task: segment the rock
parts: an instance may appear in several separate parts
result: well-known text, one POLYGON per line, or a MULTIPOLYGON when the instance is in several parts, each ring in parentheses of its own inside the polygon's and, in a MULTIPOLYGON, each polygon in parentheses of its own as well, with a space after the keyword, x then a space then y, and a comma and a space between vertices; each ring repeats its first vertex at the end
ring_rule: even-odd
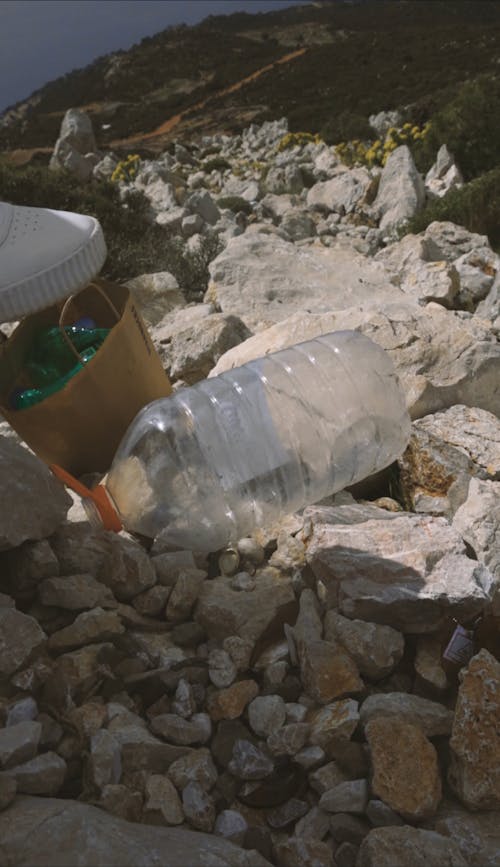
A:
POLYGON ((18 547, 27 540, 41 540, 51 535, 64 520, 72 502, 63 486, 43 463, 25 448, 17 444, 12 438, 0 437, 0 474, 3 480, 2 507, 0 513, 0 551, 18 547))
POLYGON ((159 323, 167 313, 185 304, 185 299, 175 277, 167 271, 139 275, 128 281, 124 285, 129 288, 146 323, 153 326, 159 323))
MULTIPOLYGON (((403 387, 412 418, 419 418, 457 404, 472 406, 500 415, 500 398, 496 389, 500 367, 500 347, 489 325, 476 317, 462 318, 456 313, 432 303, 423 308, 397 299, 395 286, 390 289, 391 300, 386 302, 382 294, 365 275, 363 286, 369 286, 372 300, 377 299, 379 305, 376 312, 367 308, 364 300, 352 298, 353 306, 327 313, 307 312, 313 309, 309 301, 301 303, 301 310, 290 316, 286 304, 281 304, 278 318, 284 320, 258 333, 224 355, 211 372, 211 377, 254 359, 326 333, 344 329, 360 330, 385 349, 391 357, 403 387)), ((342 276, 342 269, 332 262, 332 273, 342 276)), ((343 287, 350 285, 355 269, 343 287)), ((302 286, 309 285, 305 276, 302 286)), ((294 268, 294 275, 300 272, 294 268)))
POLYGON ((284 213, 280 226, 281 230, 294 242, 313 237, 316 233, 316 224, 308 211, 304 209, 294 208, 284 213))
POLYGON ((227 651, 220 649, 215 649, 210 652, 208 659, 209 671, 209 677, 212 684, 218 688, 222 688, 230 686, 236 678, 237 673, 237 669, 227 651))
POLYGON ((125 629, 115 611, 105 611, 101 608, 95 608, 90 611, 79 614, 71 625, 53 633, 50 637, 48 643, 50 650, 61 653, 87 644, 91 644, 112 639, 124 633, 125 629))
POLYGON ((176 714, 161 714, 154 717, 151 722, 151 727, 153 731, 172 743, 180 745, 188 745, 206 743, 209 739, 211 735, 211 726, 210 719, 207 714, 202 713, 192 715, 191 720, 186 720, 176 714))
POLYGON ((390 674, 399 662, 404 652, 404 637, 396 630, 389 626, 383 626, 359 620, 350 620, 334 611, 328 611, 325 616, 324 625, 326 641, 339 641, 356 664, 361 674, 373 680, 378 680, 390 674))
POLYGON ((234 842, 238 845, 242 844, 248 827, 248 823, 240 812, 231 809, 223 810, 217 817, 214 829, 214 833, 234 842))
POLYGON ((217 772, 209 750, 205 747, 192 751, 188 754, 179 758, 172 763, 168 770, 168 775, 178 790, 182 791, 190 782, 195 782, 206 791, 211 791, 217 780, 217 772))
POLYGON ((416 673, 422 684, 428 688, 442 694, 448 689, 448 682, 446 673, 442 665, 442 643, 439 638, 433 635, 422 635, 418 637, 414 664, 416 673))
POLYGON ((340 739, 348 741, 356 728, 359 721, 358 703, 351 699, 344 699, 330 704, 316 711, 311 711, 306 720, 312 724, 310 739, 312 745, 321 747, 327 753, 332 740, 340 739))
POLYGON ((215 805, 211 796, 196 782, 189 782, 182 792, 182 805, 186 818, 196 829, 209 832, 213 830, 215 819, 215 805))
POLYGON ((382 801, 377 799, 373 799, 368 802, 366 810, 366 814, 372 825, 376 827, 380 827, 399 826, 405 824, 402 818, 397 814, 386 804, 382 801))
POLYGON ((297 722, 282 726, 279 730, 271 733, 267 739, 267 745, 270 751, 274 755, 286 755, 295 756, 304 746, 307 740, 310 730, 309 724, 297 722))
POLYGON ((299 646, 299 653, 301 677, 305 693, 316 702, 320 704, 327 704, 336 698, 341 698, 347 695, 361 693, 364 689, 364 685, 361 679, 355 661, 333 642, 318 640, 310 643, 305 642, 299 646))
POLYGON ((172 763, 189 752, 189 747, 181 746, 163 742, 148 732, 143 725, 132 725, 128 724, 112 729, 113 738, 121 745, 122 770, 124 774, 144 770, 153 773, 164 773, 172 763))
POLYGON ((104 810, 112 815, 130 822, 139 822, 142 815, 142 809, 143 799, 140 792, 131 790, 127 786, 120 784, 115 785, 108 785, 102 790, 98 805, 104 810))
POLYGON ((456 843, 434 832, 404 826, 400 828, 392 827, 373 829, 362 842, 355 867, 392 867, 396 864, 400 867, 467 867, 467 862, 462 856, 456 843))
POLYGON ((13 608, 7 607, 0 607, 0 677, 9 677, 28 661, 33 651, 39 647, 47 638, 35 619, 13 608))
POLYGON ((111 733, 105 729, 101 729, 90 737, 90 751, 88 765, 90 780, 97 789, 102 790, 107 784, 119 784, 121 777, 121 758, 119 745, 111 733))
POLYGON ((136 542, 108 531, 102 541, 105 553, 97 576, 98 580, 111 589, 117 599, 122 602, 126 602, 155 584, 156 580, 156 574, 155 569, 145 550, 136 542))
POLYGON ((228 770, 235 776, 243 780, 260 780, 266 778, 272 773, 274 765, 272 760, 257 747, 248 741, 244 740, 237 740, 234 745, 233 749, 232 758, 228 766, 228 770))
POLYGON ((308 812, 308 803, 297 798, 292 798, 281 805, 268 811, 267 816, 267 821, 270 827, 274 829, 283 829, 300 819, 308 812))
POLYGON ((182 824, 184 817, 181 801, 173 784, 168 777, 158 774, 153 774, 147 779, 145 790, 145 801, 143 811, 143 819, 149 824, 163 824, 170 826, 182 824))
POLYGON ((500 805, 500 734, 498 729, 499 703, 500 664, 487 650, 482 649, 470 662, 467 668, 462 672, 450 744, 449 783, 463 803, 470 809, 498 809, 500 805))
POLYGON ((277 695, 257 696, 248 706, 248 717, 250 725, 254 732, 258 735, 266 738, 281 728, 285 722, 286 716, 286 708, 283 699, 277 695))
POLYGON ((454 262, 461 256, 474 250, 488 248, 489 244, 487 236, 473 233, 463 227, 448 221, 434 221, 427 226, 423 234, 423 241, 426 247, 428 261, 438 261, 443 259, 449 262, 454 262))
POLYGON ((370 115, 368 119, 370 125, 380 139, 384 139, 389 129, 392 127, 398 128, 402 123, 402 119, 401 115, 398 111, 394 110, 392 111, 382 111, 378 113, 370 115))
POLYGON ((321 767, 309 774, 309 783, 311 787, 320 797, 328 791, 332 790, 342 783, 346 781, 346 776, 335 761, 331 761, 321 766, 321 767))
POLYGON ((178 576, 168 601, 166 609, 166 619, 172 622, 179 622, 187 619, 190 615, 191 611, 202 591, 206 574, 203 570, 195 569, 187 569, 180 572, 178 576))
POLYGON ((371 179, 369 172, 363 167, 359 167, 352 170, 341 171, 329 180, 317 183, 308 190, 306 202, 309 208, 335 212, 341 214, 348 214, 353 212, 358 204, 364 199, 370 185, 371 179))
MULTIPOLYGON (((472 617, 484 608, 492 592, 492 576, 485 567, 467 558, 461 537, 444 519, 417 515, 392 515, 384 520, 369 520, 359 524, 347 525, 319 523, 320 509, 316 509, 312 532, 308 542, 308 562, 316 576, 326 587, 327 607, 338 607, 345 616, 393 626, 398 630, 419 633, 437 631, 447 615, 472 617)), ((327 521, 331 514, 323 511, 323 518, 327 521)))
POLYGON ((413 216, 423 206, 425 199, 424 183, 415 166, 410 150, 405 144, 395 149, 390 155, 382 171, 377 195, 373 207, 381 213, 380 229, 393 229, 413 216))
POLYGON ((253 680, 241 680, 227 688, 219 690, 211 695, 208 701, 208 710, 213 721, 218 721, 224 719, 232 720, 240 717, 248 703, 258 695, 259 689, 258 684, 253 680))
POLYGON ((419 727, 398 719, 378 718, 370 721, 364 729, 370 750, 373 773, 371 784, 373 794, 402 816, 409 821, 417 821, 430 817, 436 813, 442 795, 441 782, 436 751, 434 747, 426 738, 419 727))
MULTIPOLYGON (((161 356, 166 345, 166 348, 176 335, 184 331, 188 331, 208 317, 215 313, 215 309, 211 304, 191 303, 181 307, 177 307, 163 317, 150 331, 155 347, 161 356)), ((173 554, 177 552, 170 552, 173 554)))
POLYGON ((452 446, 460 451, 473 463, 473 474, 485 478, 500 479, 500 422, 496 415, 483 409, 459 405, 452 406, 444 411, 428 415, 414 422, 414 428, 417 432, 424 431, 452 446))
POLYGON ((348 842, 344 842, 335 850, 335 860, 338 867, 355 867, 358 849, 355 845, 348 842))
POLYGON ((283 167, 276 166, 271 167, 265 178, 265 187, 269 194, 281 195, 282 194, 295 194, 300 193, 304 186, 304 181, 300 166, 291 163, 283 167))
POLYGON ((84 111, 78 108, 70 108, 65 112, 60 129, 60 138, 66 142, 80 154, 92 153, 96 151, 97 147, 91 120, 88 114, 84 111))
POLYGON ((175 694, 175 698, 171 706, 172 712, 188 720, 196 711, 196 702, 193 689, 190 683, 182 677, 178 683, 175 694))
POLYGON ((457 511, 453 519, 453 526, 474 551, 478 559, 486 565, 500 583, 500 482, 472 478, 469 485, 467 499, 457 511))
POLYGON ((454 841, 465 860, 472 867, 495 867, 499 859, 500 847, 499 816, 498 812, 474 813, 467 811, 455 804, 450 807, 443 803, 434 821, 434 831, 454 841))
POLYGON ((350 248, 300 247, 272 235, 246 233, 230 240, 224 251, 209 264, 211 280, 205 299, 218 303, 223 313, 238 316, 251 328, 253 323, 261 321, 278 322, 295 313, 322 313, 329 310, 342 310, 357 305, 372 306, 377 298, 377 305, 404 297, 398 289, 389 283, 388 276, 383 266, 368 259, 350 248))
POLYGON ((334 867, 334 863, 333 852, 331 846, 324 842, 298 837, 289 837, 288 839, 282 840, 274 846, 278 867, 334 867))
POLYGON ((295 754, 295 762, 307 771, 312 770, 323 764, 326 758, 325 753, 319 746, 308 746, 310 747, 305 747, 295 754))
POLYGON ((500 260, 497 254, 493 252, 489 246, 463 254, 456 260, 454 266, 458 274, 460 283, 460 290, 458 294, 458 304, 461 308, 473 312, 479 303, 487 297, 494 284, 496 276, 499 272, 499 266, 500 260))
POLYGON ((8 727, 16 725, 21 722, 34 721, 38 715, 38 707, 36 701, 30 696, 14 701, 9 707, 5 724, 8 727))
POLYGON ((241 593, 231 587, 231 578, 223 577, 204 582, 195 611, 195 620, 203 626, 211 639, 222 640, 227 637, 237 635, 244 639, 256 643, 270 625, 277 620, 282 612, 286 612, 295 600, 291 579, 269 572, 259 576, 255 590, 249 593, 241 593))
POLYGON ((432 737, 450 734, 453 722, 453 712, 441 704, 416 695, 396 692, 392 693, 382 693, 369 696, 363 703, 360 710, 360 722, 365 727, 371 720, 381 718, 393 718, 418 726, 427 737, 432 737))
POLYGON ((463 184, 463 177, 458 167, 454 162, 454 157, 448 150, 447 146, 444 143, 438 151, 436 162, 429 170, 425 178, 425 187, 428 196, 441 198, 451 190, 460 188, 463 184))
POLYGON ((17 792, 17 785, 14 779, 6 775, 0 773, 0 813, 4 810, 13 802, 17 792))
MULTIPOLYGON (((347 813, 334 813, 330 818, 330 829, 332 836, 336 843, 348 843, 358 846, 371 829, 367 821, 360 816, 347 813)), ((348 790, 345 790, 345 794, 347 794, 348 790)))
POLYGON ((163 614, 169 597, 171 592, 171 588, 158 584, 139 594, 133 598, 133 607, 142 615, 150 617, 159 617, 163 614))
POLYGON ((185 207, 189 212, 200 215, 206 223, 213 225, 219 220, 221 215, 219 209, 208 191, 197 191, 188 196, 184 204, 185 207))
MULTIPOLYGON (((102 565, 108 555, 108 534, 100 529, 92 529, 87 520, 78 523, 64 524, 51 537, 50 546, 58 564, 60 576, 69 576, 90 574, 97 579, 102 565)), ((40 578, 50 578, 58 573, 53 571, 49 574, 43 574, 40 578)))
POLYGON ((31 721, 23 721, 0 729, 0 768, 8 768, 25 762, 35 757, 38 747, 41 735, 42 726, 39 722, 31 721))
POLYGON ((364 814, 368 801, 368 785, 367 780, 362 779, 360 780, 347 781, 337 784, 335 787, 324 792, 319 801, 319 808, 327 812, 340 813, 344 812, 364 814))
POLYGON ((47 578, 38 585, 38 596, 43 605, 54 606, 68 610, 80 611, 86 609, 92 609, 96 607, 107 608, 112 608, 117 605, 111 590, 88 574, 56 577, 47 578))
POLYGON ((330 816, 317 807, 312 807, 297 823, 294 829, 294 833, 296 837, 313 840, 322 840, 328 833, 330 829, 330 816))
POLYGON ((147 867, 160 864, 164 867, 178 867, 181 863, 194 867, 205 867, 210 863, 223 867, 269 867, 269 863, 256 852, 243 850, 220 837, 174 828, 155 828, 118 819, 93 806, 62 799, 19 798, 0 818, 0 851, 3 860, 12 859, 37 867, 50 863, 58 867, 80 861, 86 864, 105 864, 109 867, 135 867, 140 863, 147 867))
POLYGON ((182 330, 172 336, 168 343, 160 343, 159 350, 162 361, 172 381, 181 380, 190 386, 205 378, 223 354, 233 347, 238 345, 252 335, 239 316, 215 313, 202 319, 196 324, 182 330))
POLYGON ((443 305, 448 308, 453 308, 460 291, 460 277, 455 267, 446 261, 420 263, 406 271, 400 285, 402 290, 421 304, 425 304, 432 301, 443 305))
POLYGON ((18 791, 27 794, 56 795, 64 782, 67 768, 66 763, 58 754, 49 751, 33 758, 22 764, 9 768, 5 773, 16 781, 18 791))

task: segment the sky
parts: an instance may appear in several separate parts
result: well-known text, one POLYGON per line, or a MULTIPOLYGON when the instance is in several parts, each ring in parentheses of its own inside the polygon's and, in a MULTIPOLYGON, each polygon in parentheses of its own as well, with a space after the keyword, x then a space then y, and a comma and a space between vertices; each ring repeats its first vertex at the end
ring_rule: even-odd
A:
POLYGON ((253 13, 264 12, 307 3, 309 0, 0 0, 0 113, 13 104, 24 99, 44 84, 72 70, 86 66, 99 56, 121 49, 126 50, 144 37, 152 35, 170 26, 182 23, 195 24, 210 15, 230 14, 239 11, 253 13))

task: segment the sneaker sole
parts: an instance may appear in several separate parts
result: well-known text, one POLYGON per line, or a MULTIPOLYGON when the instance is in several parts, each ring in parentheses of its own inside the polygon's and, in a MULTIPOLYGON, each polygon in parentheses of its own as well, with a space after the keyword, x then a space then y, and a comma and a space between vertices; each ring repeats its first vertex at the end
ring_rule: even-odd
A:
POLYGON ((84 287, 98 274, 106 259, 107 251, 102 229, 98 221, 94 219, 94 227, 90 236, 81 247, 65 259, 50 268, 35 274, 19 283, 1 289, 2 321, 14 321, 32 313, 51 306, 84 287))

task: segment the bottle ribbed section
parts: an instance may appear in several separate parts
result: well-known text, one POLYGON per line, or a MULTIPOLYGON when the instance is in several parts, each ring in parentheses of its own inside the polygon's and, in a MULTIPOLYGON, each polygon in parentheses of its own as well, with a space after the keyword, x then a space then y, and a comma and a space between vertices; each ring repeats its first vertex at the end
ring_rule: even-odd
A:
POLYGON ((131 426, 118 451, 106 483, 126 527, 149 536, 161 535, 170 543, 199 550, 214 550, 280 518, 383 469, 402 453, 409 437, 410 423, 402 391, 388 354, 366 337, 356 332, 340 332, 323 336, 264 357, 192 386, 145 408, 131 426))

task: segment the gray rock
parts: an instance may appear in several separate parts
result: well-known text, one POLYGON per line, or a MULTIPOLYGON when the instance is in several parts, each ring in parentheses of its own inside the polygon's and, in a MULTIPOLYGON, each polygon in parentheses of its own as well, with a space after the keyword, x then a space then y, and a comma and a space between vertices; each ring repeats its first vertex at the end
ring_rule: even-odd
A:
POLYGON ((105 534, 105 538, 102 542, 105 553, 97 576, 98 580, 110 588, 119 601, 126 602, 156 583, 156 573, 153 565, 145 550, 136 542, 110 532, 105 534))
POLYGON ((145 790, 145 801, 143 811, 143 818, 146 822, 154 824, 164 824, 168 826, 180 825, 184 820, 184 814, 179 796, 173 784, 167 776, 153 774, 147 779, 145 790))
POLYGON ((443 694, 448 689, 448 679, 442 663, 442 652, 443 654, 442 642, 439 635, 422 635, 418 637, 414 664, 416 673, 422 684, 437 693, 443 694))
POLYGON ((450 735, 453 722, 453 712, 437 702, 415 695, 394 692, 369 696, 363 703, 360 710, 360 721, 363 726, 367 725, 370 720, 381 717, 393 717, 420 727, 424 734, 428 737, 434 737, 438 735, 450 735))
POLYGON ((172 336, 168 343, 159 344, 160 355, 172 381, 180 379, 189 385, 205 378, 223 354, 249 337, 251 333, 238 316, 214 313, 172 336))
POLYGON ((9 706, 5 725, 8 727, 16 725, 22 722, 33 721, 37 718, 39 713, 37 704, 34 698, 28 695, 27 697, 16 700, 9 706))
POLYGON ((366 810, 366 815, 374 827, 382 827, 399 826, 404 824, 404 820, 386 804, 382 801, 377 799, 371 799, 368 803, 366 810))
POLYGON ((285 828, 303 817, 308 811, 308 802, 296 798, 292 798, 279 806, 267 812, 267 821, 271 828, 278 830, 285 828))
POLYGON ((58 139, 55 145, 54 150, 49 163, 49 169, 54 170, 63 169, 74 174, 79 182, 84 183, 90 180, 92 176, 94 168, 99 161, 99 156, 91 154, 85 155, 80 153, 64 139, 58 139))
POLYGON ((228 766, 228 770, 235 776, 243 780, 258 780, 266 778, 272 773, 274 766, 273 761, 258 748, 248 741, 244 740, 237 740, 234 745, 233 749, 232 758, 228 766))
POLYGON ((15 609, 8 607, 0 607, 0 677, 9 677, 28 661, 33 651, 41 645, 47 638, 35 619, 15 609))
MULTIPOLYGON (((90 574, 97 579, 104 560, 109 556, 108 547, 108 533, 99 529, 93 530, 87 521, 62 525, 51 538, 50 547, 58 565, 59 575, 64 576, 90 574)), ((58 573, 53 571, 48 574, 43 574, 39 578, 50 578, 58 573)))
POLYGON ((309 774, 309 784, 320 797, 326 792, 333 789, 338 785, 346 781, 346 776, 335 761, 331 761, 321 766, 321 767, 309 774))
POLYGON ((281 840, 274 845, 275 854, 279 864, 285 867, 334 867, 334 861, 333 850, 330 844, 322 841, 293 836, 281 840))
POLYGON ((209 674, 209 678, 213 685, 220 689, 230 686, 236 678, 237 670, 230 656, 226 650, 218 649, 213 649, 208 656, 209 674))
POLYGON ((3 493, 0 511, 0 551, 18 547, 27 540, 40 540, 51 535, 64 520, 71 505, 71 499, 67 494, 63 486, 43 463, 25 448, 21 447, 12 439, 0 437, 0 474, 3 481, 3 493))
POLYGON ((493 577, 486 568, 466 557, 461 537, 441 518, 397 514, 385 520, 371 520, 351 526, 314 523, 308 546, 308 563, 325 587, 328 608, 338 606, 345 616, 393 626, 402 631, 420 633, 436 631, 447 615, 472 617, 484 608, 492 593, 493 577), (363 553, 363 558, 351 556, 353 549, 363 553))
POLYGON ((202 713, 192 715, 190 720, 184 719, 176 714, 161 714, 152 718, 151 723, 151 728, 155 733, 160 735, 168 741, 178 745, 190 745, 206 743, 209 739, 211 735, 211 726, 210 719, 207 714, 202 713))
POLYGON ((275 166, 270 169, 266 176, 265 182, 265 186, 268 193, 277 195, 288 194, 295 194, 300 193, 304 186, 304 179, 300 167, 293 163, 283 167, 275 166))
POLYGON ((84 111, 78 108, 71 108, 66 111, 60 129, 60 138, 67 142, 72 147, 81 154, 85 154, 95 152, 97 148, 91 120, 88 114, 84 111))
POLYGON ((166 607, 166 619, 172 622, 179 622, 188 619, 191 611, 202 591, 206 574, 203 570, 195 569, 186 569, 179 573, 166 607))
POLYGON ((384 139, 389 129, 392 127, 398 128, 402 122, 402 116, 398 111, 393 110, 391 111, 383 111, 370 115, 368 120, 370 125, 374 130, 379 138, 384 139))
POLYGON ((456 306, 456 302, 459 297, 461 285, 460 277, 455 267, 446 261, 437 262, 418 262, 415 266, 406 269, 400 285, 402 290, 419 303, 424 304, 435 302, 441 304, 448 309, 456 306))
POLYGON ((498 811, 473 813, 454 803, 449 805, 445 802, 439 810, 434 822, 433 830, 455 842, 468 865, 472 867, 496 867, 499 860, 500 850, 500 828, 498 811))
POLYGON ((350 620, 334 611, 327 611, 324 622, 325 635, 326 641, 338 641, 345 649, 356 664, 361 674, 374 680, 378 680, 390 674, 399 662, 404 652, 404 638, 401 633, 389 626, 383 626, 358 620, 350 620))
POLYGON ((458 296, 458 303, 463 309, 473 311, 481 301, 487 297, 499 272, 500 258, 487 246, 464 254, 455 261, 454 266, 458 274, 460 282, 460 290, 458 296))
POLYGON ((90 780, 97 789, 102 790, 107 784, 119 784, 121 777, 121 763, 120 746, 110 732, 104 729, 101 729, 90 737, 90 747, 88 763, 88 768, 90 780))
POLYGON ((348 214, 353 212, 366 195, 371 179, 369 172, 363 166, 347 171, 339 171, 333 179, 315 184, 309 189, 307 195, 307 204, 310 208, 314 208, 326 211, 331 211, 341 214, 348 214))
POLYGON ((355 867, 358 851, 358 847, 353 844, 348 842, 343 842, 335 851, 335 860, 338 867, 355 867))
POLYGON ((455 842, 434 832, 414 828, 407 825, 400 828, 393 827, 379 828, 372 830, 364 840, 361 845, 355 867, 392 867, 396 864, 400 867, 467 867, 467 863, 455 842))
POLYGON ((205 748, 201 748, 192 751, 188 754, 177 759, 169 766, 168 775, 172 780, 177 789, 181 791, 187 786, 189 782, 195 782, 206 791, 211 791, 217 780, 217 771, 209 750, 205 748))
POLYGON ((330 816, 326 813, 315 806, 310 809, 296 824, 294 829, 294 833, 296 837, 315 840, 322 840, 328 833, 330 829, 330 816))
POLYGON ((212 797, 196 782, 189 782, 182 792, 182 804, 184 813, 186 818, 197 830, 209 832, 213 830, 215 819, 215 805, 212 797))
POLYGON ((427 226, 423 236, 423 241, 426 247, 428 261, 437 261, 444 259, 449 262, 454 262, 461 256, 472 251, 489 247, 489 242, 487 236, 473 233, 463 227, 447 221, 434 221, 427 226))
POLYGON ((256 642, 281 611, 294 602, 295 597, 293 592, 291 580, 283 577, 278 578, 268 570, 266 574, 261 574, 258 579, 255 590, 250 593, 241 593, 231 588, 231 578, 216 578, 203 584, 195 612, 195 620, 205 628, 210 638, 221 640, 227 637, 237 635, 246 640, 256 642))
POLYGON ((308 211, 300 208, 296 208, 286 212, 283 216, 280 227, 292 241, 296 242, 308 238, 312 238, 316 233, 316 224, 308 211))
POLYGON ((331 742, 335 740, 344 740, 348 741, 355 730, 359 721, 358 703, 352 699, 344 699, 332 703, 316 711, 312 712, 308 720, 311 724, 310 743, 315 746, 319 746, 327 752, 331 742))
POLYGON ((202 231, 204 223, 203 218, 198 214, 185 216, 182 221, 181 228, 183 236, 187 238, 202 231))
POLYGON ((483 409, 461 405, 454 405, 444 411, 429 415, 419 419, 413 424, 417 432, 423 431, 436 437, 463 453, 472 463, 473 474, 485 478, 500 479, 500 421, 496 415, 483 409))
POLYGON ((453 526, 461 535, 464 540, 471 546, 479 560, 487 566, 499 583, 500 581, 500 482, 472 478, 470 481, 467 499, 457 511, 453 519, 453 526))
POLYGON ((101 608, 95 608, 90 611, 84 612, 78 615, 72 624, 54 633, 50 636, 48 644, 50 649, 55 652, 64 652, 85 645, 110 640, 124 633, 125 629, 117 613, 113 611, 105 611, 101 608))
POLYGON ((395 149, 390 155, 382 171, 377 195, 373 206, 381 213, 380 229, 390 229, 399 225, 415 215, 425 202, 425 190, 423 180, 416 168, 410 150, 405 144, 395 149))
POLYGON ((190 683, 186 679, 181 678, 176 688, 175 697, 171 707, 172 712, 188 720, 196 711, 196 702, 193 689, 190 683))
POLYGON ((60 867, 80 861, 86 864, 105 864, 109 867, 137 867, 138 863, 145 867, 177 867, 181 864, 199 867, 217 863, 218 867, 269 867, 269 863, 256 852, 243 850, 220 837, 174 828, 155 828, 118 819, 93 806, 62 799, 19 798, 8 811, 0 816, 0 853, 4 861, 8 859, 38 867, 49 864, 60 867))
POLYGON ((330 818, 330 829, 332 837, 336 843, 349 843, 358 846, 371 829, 367 821, 359 816, 348 813, 336 812, 330 818))
POLYGON ((142 615, 150 617, 159 617, 164 613, 167 602, 171 592, 171 587, 158 584, 135 596, 132 603, 134 608, 142 615))
POLYGON ((214 833, 234 842, 239 845, 242 844, 248 824, 242 814, 236 810, 228 809, 222 811, 217 817, 214 829, 214 833))
POLYGON ((211 280, 205 299, 218 304, 224 313, 238 316, 252 329, 253 324, 264 320, 268 323, 282 321, 294 313, 323 313, 329 310, 341 310, 360 305, 371 307, 377 300, 377 306, 406 297, 403 293, 389 282, 388 276, 382 264, 373 262, 350 248, 299 247, 274 235, 246 233, 230 240, 224 251, 209 264, 211 280))
POLYGON ((247 709, 250 726, 256 734, 266 738, 279 730, 284 723, 286 718, 286 708, 283 699, 277 695, 267 695, 265 696, 258 696, 250 702, 247 709))
POLYGON ((311 728, 308 723, 299 722, 283 725, 278 731, 274 731, 267 737, 267 744, 270 751, 273 755, 286 755, 295 756, 304 746, 307 740, 311 728))
POLYGON ((368 782, 364 779, 343 782, 331 789, 326 791, 321 797, 319 803, 319 808, 327 812, 340 813, 346 812, 364 814, 368 801, 368 782))
POLYGON ((57 754, 49 751, 19 765, 9 768, 5 773, 16 781, 18 791, 25 794, 38 795, 56 795, 65 780, 67 767, 65 761, 57 754))
POLYGON ((195 191, 186 200, 184 204, 186 209, 193 214, 197 214, 203 218, 203 220, 213 226, 219 220, 221 215, 219 209, 208 191, 195 191))
POLYGON ((142 725, 136 725, 130 724, 112 728, 113 737, 121 746, 122 769, 124 774, 144 770, 153 773, 164 773, 172 763, 189 752, 189 747, 165 743, 145 729, 143 721, 141 720, 142 725))
POLYGON ((116 601, 110 589, 99 582, 89 574, 47 578, 38 585, 38 596, 43 605, 54 606, 68 610, 80 611, 84 609, 91 609, 96 607, 107 608, 112 608, 116 606, 116 601))
POLYGON ((17 785, 14 779, 4 774, 0 773, 0 813, 4 810, 13 802, 17 792, 17 785))
POLYGON ((138 275, 124 284, 131 290, 132 295, 136 301, 142 316, 147 323, 153 326, 160 322, 167 313, 185 304, 185 299, 178 285, 176 278, 168 271, 138 275))
POLYGON ((31 721, 22 721, 9 726, 5 728, 0 729, 0 768, 8 768, 25 762, 35 757, 38 747, 41 735, 42 727, 39 722, 31 721))

